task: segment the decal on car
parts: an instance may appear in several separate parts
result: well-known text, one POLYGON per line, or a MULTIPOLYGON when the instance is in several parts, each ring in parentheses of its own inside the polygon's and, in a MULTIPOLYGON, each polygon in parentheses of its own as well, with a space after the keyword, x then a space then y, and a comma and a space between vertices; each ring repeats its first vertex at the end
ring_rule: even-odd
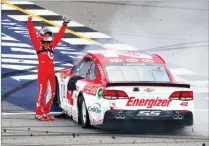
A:
POLYGON ((101 74, 101 82, 104 83, 105 82, 105 78, 106 76, 104 71, 102 67, 98 62, 97 64, 97 68, 98 66, 99 71, 101 74))
POLYGON ((97 84, 88 84, 86 85, 85 86, 83 90, 83 92, 87 94, 96 96, 98 88, 101 86, 97 84))
POLYGON ((151 92, 155 90, 151 88, 147 88, 145 89, 144 90, 144 91, 149 92, 151 92))
POLYGON ((181 102, 180 106, 188 106, 188 102, 181 102))
POLYGON ((146 64, 144 63, 123 63, 123 65, 128 66, 141 66, 146 64))
POLYGON ((72 103, 74 103, 73 96, 73 91, 67 91, 67 96, 68 102, 71 106, 75 105, 72 103))
POLYGON ((109 101, 110 108, 111 107, 116 107, 116 101, 109 101))
POLYGON ((110 59, 110 62, 116 63, 121 62, 136 63, 139 62, 151 63, 155 62, 151 59, 137 59, 133 58, 123 59, 115 58, 117 59, 110 59))
POLYGON ((149 59, 143 59, 140 61, 144 62, 151 63, 155 62, 153 60, 149 59))
POLYGON ((123 62, 123 60, 121 59, 112 59, 109 61, 114 62, 123 62))
POLYGON ((138 111, 140 112, 136 115, 139 116, 159 116, 161 112, 162 111, 138 111))
POLYGON ((101 105, 99 103, 95 103, 93 106, 89 106, 88 109, 89 112, 97 113, 101 113, 101 105))
POLYGON ((99 124, 103 124, 103 119, 99 120, 92 119, 94 120, 90 120, 90 124, 92 125, 99 124))
POLYGON ((164 107, 168 107, 170 104, 172 100, 170 99, 161 99, 158 97, 155 99, 135 99, 135 97, 130 97, 128 100, 128 101, 126 105, 127 106, 146 106, 147 108, 151 108, 155 106, 164 107))
POLYGON ((97 98, 99 99, 103 98, 102 97, 103 88, 98 88, 97 93, 97 98))

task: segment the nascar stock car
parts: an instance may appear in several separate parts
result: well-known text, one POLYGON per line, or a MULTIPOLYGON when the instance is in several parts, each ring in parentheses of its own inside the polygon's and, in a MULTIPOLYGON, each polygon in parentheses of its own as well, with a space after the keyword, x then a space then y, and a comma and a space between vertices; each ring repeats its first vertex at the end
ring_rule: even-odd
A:
POLYGON ((184 127, 193 125, 193 111, 194 105, 193 96, 193 92, 190 88, 190 84, 181 84, 176 82, 174 77, 167 67, 166 63, 162 57, 156 54, 124 53, 87 53, 83 58, 78 61, 75 65, 68 69, 62 70, 56 74, 56 81, 57 85, 55 99, 64 112, 65 112, 84 128, 92 125, 96 126, 112 123, 119 121, 139 121, 143 120, 152 121, 170 121, 184 127))

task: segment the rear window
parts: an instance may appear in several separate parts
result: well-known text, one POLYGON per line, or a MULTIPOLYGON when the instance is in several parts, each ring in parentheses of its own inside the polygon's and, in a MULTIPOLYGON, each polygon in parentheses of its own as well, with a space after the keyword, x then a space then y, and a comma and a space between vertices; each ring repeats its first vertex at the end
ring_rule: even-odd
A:
POLYGON ((121 63, 115 63, 111 65, 109 64, 105 64, 104 67, 108 77, 111 82, 115 82, 132 81, 141 81, 167 82, 171 82, 171 81, 167 72, 163 64, 153 64, 135 63, 131 63, 127 64, 121 63))

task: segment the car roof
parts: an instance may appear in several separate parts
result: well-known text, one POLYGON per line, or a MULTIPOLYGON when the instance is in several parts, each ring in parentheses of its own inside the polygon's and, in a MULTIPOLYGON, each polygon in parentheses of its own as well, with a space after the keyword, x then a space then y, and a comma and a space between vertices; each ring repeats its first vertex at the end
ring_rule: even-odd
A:
POLYGON ((163 58, 159 55, 155 54, 151 54, 135 53, 119 53, 114 52, 110 53, 89 53, 85 56, 90 56, 96 58, 100 63, 105 64, 112 64, 117 62, 130 63, 146 63, 161 64, 165 64, 165 62, 163 58))

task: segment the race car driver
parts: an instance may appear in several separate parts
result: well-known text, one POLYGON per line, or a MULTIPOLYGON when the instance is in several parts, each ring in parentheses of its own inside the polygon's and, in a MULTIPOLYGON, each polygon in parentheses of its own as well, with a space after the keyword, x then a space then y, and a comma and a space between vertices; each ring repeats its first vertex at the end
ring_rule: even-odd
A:
POLYGON ((63 24, 60 29, 59 31, 53 39, 53 35, 51 30, 50 29, 46 27, 42 27, 40 31, 38 36, 36 35, 36 31, 33 24, 32 20, 32 16, 28 16, 28 22, 27 22, 29 34, 37 54, 38 58, 39 65, 38 66, 38 94, 36 106, 36 113, 35 118, 41 121, 45 121, 54 120, 54 118, 49 115, 50 109, 53 102, 53 97, 54 99, 56 85, 54 67, 53 61, 54 55, 54 49, 60 41, 63 36, 68 24, 71 21, 67 18, 63 16, 63 24), (51 96, 45 100, 47 101, 45 102, 44 103, 45 97, 45 95, 47 88, 48 81, 51 88, 51 96))

